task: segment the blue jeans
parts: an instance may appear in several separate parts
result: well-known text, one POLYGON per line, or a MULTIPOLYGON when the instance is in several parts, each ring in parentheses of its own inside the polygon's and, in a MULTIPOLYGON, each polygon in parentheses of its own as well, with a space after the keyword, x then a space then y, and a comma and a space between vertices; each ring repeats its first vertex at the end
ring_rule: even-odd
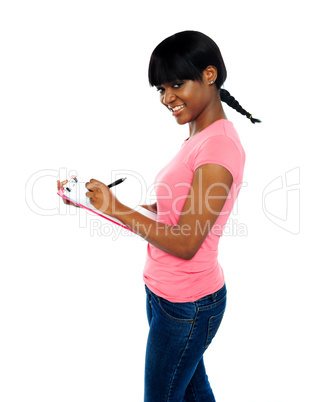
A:
POLYGON ((226 285, 215 293, 202 298, 194 302, 182 303, 172 303, 156 295, 145 286, 147 297, 147 315, 150 328, 147 343, 145 366, 145 402, 216 402, 207 377, 203 360, 203 355, 214 337, 222 320, 226 304, 226 285))

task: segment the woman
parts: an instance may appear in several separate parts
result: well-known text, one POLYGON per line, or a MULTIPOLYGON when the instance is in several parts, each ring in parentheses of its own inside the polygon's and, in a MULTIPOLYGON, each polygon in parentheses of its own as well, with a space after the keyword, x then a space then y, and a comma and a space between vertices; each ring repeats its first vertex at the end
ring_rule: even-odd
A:
MULTIPOLYGON (((184 401, 215 401, 204 367, 203 355, 216 333, 222 320, 226 303, 226 288, 223 271, 217 259, 219 239, 238 195, 243 176, 245 153, 232 123, 227 120, 221 101, 225 102, 255 123, 259 121, 246 112, 228 92, 221 88, 226 78, 226 69, 220 52, 216 44, 204 34, 193 31, 184 31, 176 34, 166 39, 158 45, 152 54, 149 66, 149 82, 159 90, 161 103, 168 108, 179 124, 189 124, 189 136, 171 161, 158 174, 155 181, 157 203, 143 206, 156 213, 158 218, 153 220, 122 204, 104 184, 92 178, 86 185, 91 204, 101 211, 118 219, 148 241, 146 262, 143 275, 147 294, 147 314, 150 327, 147 344, 145 367, 145 402, 184 401)), ((58 183, 59 189, 63 183, 58 183)))

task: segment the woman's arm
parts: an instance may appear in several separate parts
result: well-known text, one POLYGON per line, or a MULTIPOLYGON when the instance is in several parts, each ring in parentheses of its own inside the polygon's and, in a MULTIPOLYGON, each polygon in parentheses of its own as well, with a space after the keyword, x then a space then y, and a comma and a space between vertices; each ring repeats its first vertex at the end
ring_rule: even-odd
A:
POLYGON ((120 220, 132 230, 153 245, 171 254, 184 259, 189 260, 196 254, 214 224, 222 209, 228 196, 233 180, 231 173, 222 166, 214 164, 207 164, 199 167, 195 172, 190 190, 177 225, 175 226, 159 223, 120 203, 108 188, 101 183, 95 180, 91 180, 86 186, 90 191, 86 195, 91 198, 92 204, 103 212, 120 220))
POLYGON ((155 204, 143 205, 141 205, 141 207, 146 209, 154 213, 157 213, 157 202, 153 203, 155 204))

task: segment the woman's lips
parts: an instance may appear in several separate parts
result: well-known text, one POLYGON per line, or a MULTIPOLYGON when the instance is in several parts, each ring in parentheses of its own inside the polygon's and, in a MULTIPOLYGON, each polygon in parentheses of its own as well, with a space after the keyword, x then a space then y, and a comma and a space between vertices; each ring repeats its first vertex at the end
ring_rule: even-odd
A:
POLYGON ((172 115, 175 116, 179 115, 181 113, 185 106, 185 104, 181 105, 180 105, 172 107, 169 106, 170 111, 172 111, 172 115))

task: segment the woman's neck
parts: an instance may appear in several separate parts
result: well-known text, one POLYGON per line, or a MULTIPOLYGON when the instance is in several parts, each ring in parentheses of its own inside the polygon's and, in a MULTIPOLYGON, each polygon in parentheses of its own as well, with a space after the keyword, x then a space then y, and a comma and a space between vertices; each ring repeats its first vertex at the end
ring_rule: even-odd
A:
POLYGON ((222 119, 227 119, 226 115, 223 109, 219 96, 218 96, 216 100, 213 105, 210 105, 208 109, 204 110, 204 112, 195 120, 189 123, 189 138, 197 134, 203 130, 216 121, 222 119))

